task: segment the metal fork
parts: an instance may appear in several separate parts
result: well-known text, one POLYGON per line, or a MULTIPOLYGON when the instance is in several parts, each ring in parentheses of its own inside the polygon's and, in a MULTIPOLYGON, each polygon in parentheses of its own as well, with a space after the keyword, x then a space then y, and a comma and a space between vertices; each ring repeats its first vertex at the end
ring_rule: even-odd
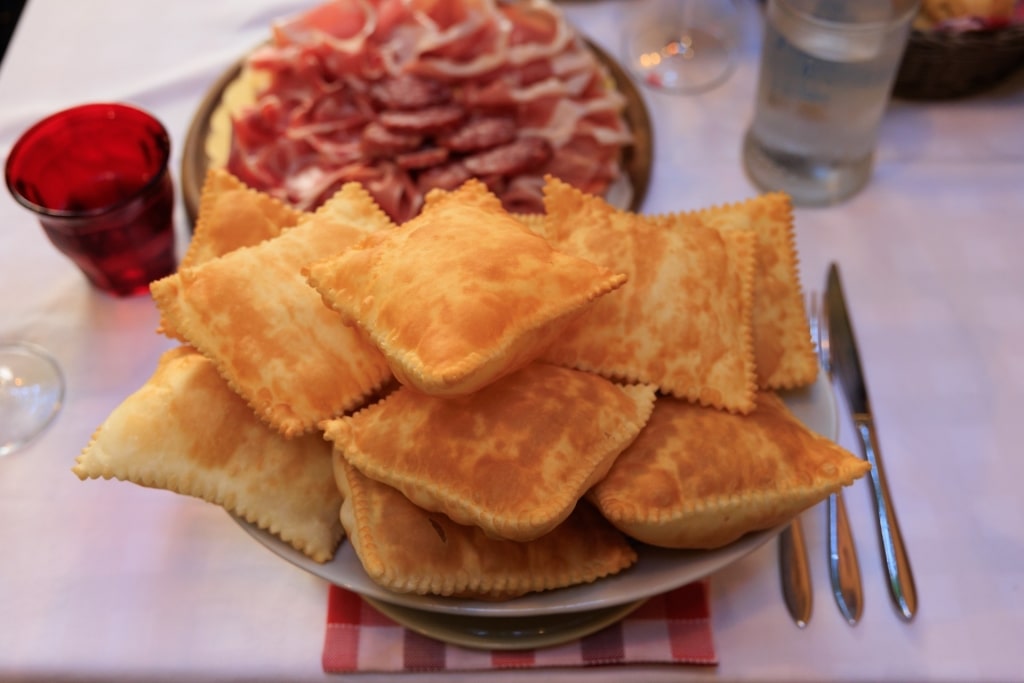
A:
MULTIPOLYGON (((862 581, 853 537, 849 526, 843 494, 840 490, 828 497, 826 507, 828 562, 832 591, 840 611, 850 625, 855 625, 861 617, 863 606, 862 581)), ((821 368, 832 382, 832 369, 827 318, 824 300, 814 292, 810 292, 807 309, 812 339, 817 350, 821 368)))
MULTIPOLYGON (((778 559, 782 591, 786 607, 798 628, 805 628, 810 621, 813 604, 813 594, 808 557, 801 518, 797 515, 782 531, 778 540, 778 559)), ((807 313, 810 317, 810 306, 807 313)))
POLYGON ((778 540, 779 565, 783 596, 788 610, 798 628, 805 628, 809 622, 812 610, 812 588, 807 554, 802 525, 799 517, 795 517, 782 531, 778 540))

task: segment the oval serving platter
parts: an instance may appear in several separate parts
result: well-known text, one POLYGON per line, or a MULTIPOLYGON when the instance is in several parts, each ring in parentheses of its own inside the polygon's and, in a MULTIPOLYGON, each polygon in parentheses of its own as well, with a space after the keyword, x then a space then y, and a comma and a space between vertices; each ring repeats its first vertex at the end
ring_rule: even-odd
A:
MULTIPOLYGON (((644 100, 633 82, 621 66, 606 52, 591 41, 584 39, 586 44, 606 68, 626 103, 623 113, 626 123, 633 135, 633 143, 622 151, 623 184, 611 187, 607 200, 619 208, 634 211, 638 211, 646 195, 650 178, 653 152, 653 143, 650 119, 644 100)), ((182 195, 189 226, 194 225, 198 212, 199 200, 204 180, 211 161, 207 148, 208 138, 219 124, 215 121, 225 97, 241 74, 246 57, 242 56, 214 82, 200 103, 187 132, 182 154, 180 178, 182 195)))

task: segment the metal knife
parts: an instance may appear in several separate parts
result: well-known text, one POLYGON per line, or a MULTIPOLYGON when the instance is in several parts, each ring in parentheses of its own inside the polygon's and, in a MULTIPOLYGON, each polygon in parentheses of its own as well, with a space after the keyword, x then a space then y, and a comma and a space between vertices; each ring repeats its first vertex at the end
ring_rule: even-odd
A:
POLYGON ((889 593, 901 617, 909 622, 916 614, 918 603, 916 590, 909 560, 898 524, 888 485, 881 460, 881 453, 856 342, 844 295, 837 264, 833 263, 829 269, 825 294, 833 370, 842 390, 852 417, 854 427, 864 456, 871 465, 870 478, 884 565, 888 578, 889 593))
POLYGON ((812 590, 807 552, 800 517, 795 517, 781 533, 778 540, 779 565, 783 596, 789 613, 799 628, 805 628, 809 622, 812 610, 812 590))

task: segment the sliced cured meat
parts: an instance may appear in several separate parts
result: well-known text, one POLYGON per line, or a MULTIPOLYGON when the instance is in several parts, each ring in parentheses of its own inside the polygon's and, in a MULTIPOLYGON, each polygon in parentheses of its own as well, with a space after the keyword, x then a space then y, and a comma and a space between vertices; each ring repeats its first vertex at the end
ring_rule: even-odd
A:
POLYGON ((331 168, 356 162, 366 157, 363 145, 360 136, 354 135, 338 137, 326 135, 306 136, 303 140, 318 153, 318 159, 316 165, 331 168))
POLYGON ((576 46, 576 49, 566 50, 550 59, 550 69, 552 73, 560 77, 565 77, 571 74, 600 72, 603 77, 603 71, 600 67, 593 53, 581 46, 576 46))
POLYGON ((363 129, 360 141, 362 150, 371 157, 384 156, 392 156, 399 153, 415 151, 423 144, 423 136, 415 133, 403 132, 398 131, 379 122, 372 122, 363 129))
POLYGON ((290 203, 298 198, 287 195, 285 181, 303 168, 319 159, 318 153, 305 140, 286 140, 281 144, 245 148, 239 145, 233 145, 230 154, 230 166, 237 171, 238 178, 252 187, 278 191, 275 195, 290 203))
POLYGON ((548 2, 526 1, 501 5, 501 10, 511 21, 512 26, 508 56, 509 62, 516 65, 524 64, 534 60, 551 58, 562 51, 577 37, 558 9, 548 2))
POLYGON ((479 178, 485 185, 491 193, 500 197, 501 194, 505 192, 508 183, 506 177, 498 174, 480 176, 479 178))
POLYGON ((327 2, 312 8, 287 20, 279 22, 274 26, 274 37, 276 45, 303 45, 313 41, 318 37, 323 36, 345 39, 358 35, 364 30, 368 22, 372 21, 372 14, 368 4, 361 2, 327 2))
POLYGON ((284 110, 279 99, 274 97, 264 98, 259 106, 241 112, 232 118, 233 132, 233 143, 237 146, 244 149, 272 146, 284 130, 286 126, 284 110))
POLYGON ((507 63, 507 33, 499 33, 496 39, 492 43, 496 49, 491 52, 484 52, 470 60, 457 60, 425 57, 406 67, 411 71, 422 75, 454 81, 479 78, 492 74, 498 70, 507 63))
MULTIPOLYGON (((478 12, 471 12, 455 21, 445 21, 443 30, 428 34, 418 43, 421 59, 441 58, 454 62, 471 62, 481 55, 480 45, 488 45, 497 40, 501 40, 505 27, 498 23, 496 16, 478 12)), ((456 7, 459 3, 437 3, 438 6, 446 4, 450 7, 456 7)))
POLYGON ((527 86, 551 77, 555 72, 553 68, 554 60, 544 59, 538 59, 526 63, 515 68, 511 68, 503 73, 501 77, 509 82, 518 85, 527 86))
POLYGON ((400 154, 395 157, 396 164, 401 168, 408 170, 418 170, 440 165, 447 161, 449 157, 449 150, 443 147, 426 147, 416 151, 400 154))
POLYGON ((376 83, 371 87, 370 92, 373 99, 382 108, 390 110, 402 110, 419 109, 447 103, 451 100, 452 94, 450 86, 437 80, 419 77, 411 74, 404 74, 396 77, 388 77, 376 83))
POLYGON ((316 97, 307 97, 310 106, 299 110, 292 119, 298 123, 305 121, 311 124, 332 124, 339 127, 348 128, 364 125, 374 118, 375 110, 368 96, 351 88, 338 86, 323 91, 316 97))
POLYGON ((602 65, 550 0, 328 0, 293 18, 276 23, 271 41, 251 53, 245 71, 258 77, 254 103, 231 113, 233 132, 227 168, 248 184, 303 209, 314 209, 344 181, 357 180, 369 189, 396 222, 421 206, 423 194, 433 188, 455 189, 472 176, 484 180, 509 207, 521 211, 537 206, 538 180, 546 172, 598 195, 621 173, 620 152, 633 139, 621 115, 626 103, 602 65))
POLYGON ((288 179, 289 192, 296 197, 309 198, 301 201, 292 200, 301 210, 312 210, 326 201, 346 183, 357 182, 364 185, 381 177, 381 170, 362 162, 354 162, 328 172, 316 165, 307 166, 303 172, 288 179))
POLYGON ((378 177, 363 183, 380 207, 398 223, 405 222, 417 214, 422 206, 423 194, 405 170, 399 168, 396 164, 384 162, 376 167, 379 172, 378 177))
POLYGON ((457 105, 442 105, 410 111, 387 111, 381 112, 378 119, 379 123, 395 131, 423 134, 442 132, 452 128, 461 122, 465 115, 465 110, 457 105))
POLYGON ((513 111, 517 103, 513 93, 515 87, 502 78, 498 78, 484 82, 468 84, 459 91, 458 99, 468 110, 483 109, 493 110, 498 109, 505 109, 513 111))
POLYGON ((584 100, 574 100, 562 98, 534 102, 522 108, 521 134, 545 138, 555 148, 559 149, 563 147, 579 133, 584 132, 606 144, 621 146, 632 137, 623 123, 615 117, 613 127, 602 125, 602 121, 607 121, 604 114, 615 104, 607 98, 584 100))
POLYGON ((499 195, 505 208, 512 213, 528 214, 545 213, 544 205, 543 188, 545 184, 544 176, 538 175, 519 175, 509 182, 499 195))
POLYGON ((615 177, 616 160, 607 158, 607 153, 591 156, 570 150, 562 150, 558 156, 553 158, 545 168, 545 172, 585 192, 601 195, 615 177))
POLYGON ((517 135, 517 126, 515 120, 510 117, 488 117, 471 120, 455 131, 439 139, 438 144, 452 151, 463 153, 481 151, 513 141, 517 135))
POLYGON ((504 5, 499 9, 509 22, 511 27, 510 44, 514 46, 529 45, 546 45, 551 43, 559 34, 560 17, 555 13, 550 11, 542 4, 528 1, 504 5))
POLYGON ((535 168, 547 162, 551 156, 551 147, 543 138, 524 137, 507 144, 468 157, 463 160, 465 166, 474 176, 501 175, 511 175, 535 168))
POLYGON ((374 45, 384 45, 392 39, 395 34, 410 26, 418 24, 411 3, 406 0, 380 0, 377 4, 377 17, 373 41, 374 45))
POLYGON ((274 44, 280 47, 297 47, 301 49, 308 45, 318 45, 327 47, 331 52, 345 54, 359 54, 367 37, 372 34, 376 23, 376 13, 370 3, 363 0, 355 2, 325 2, 288 20, 276 23, 273 27, 274 44))
POLYGON ((417 187, 424 193, 432 189, 454 190, 468 180, 473 177, 473 173, 468 170, 464 164, 458 161, 453 161, 440 166, 434 167, 419 174, 417 181, 417 187))

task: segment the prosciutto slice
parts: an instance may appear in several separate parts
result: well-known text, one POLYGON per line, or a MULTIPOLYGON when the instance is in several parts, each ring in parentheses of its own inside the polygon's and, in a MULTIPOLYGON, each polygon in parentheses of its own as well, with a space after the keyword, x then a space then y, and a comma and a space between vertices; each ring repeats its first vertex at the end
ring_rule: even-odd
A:
POLYGON ((331 0, 272 26, 271 41, 249 55, 246 66, 264 84, 252 104, 232 113, 233 137, 227 167, 245 182, 302 209, 315 209, 345 182, 360 181, 395 222, 403 222, 420 210, 425 193, 434 188, 453 189, 470 177, 482 178, 513 211, 541 211, 543 176, 547 172, 589 192, 601 195, 621 172, 619 158, 633 138, 622 117, 625 103, 603 66, 567 22, 559 9, 546 0, 500 3, 495 0, 331 0))

